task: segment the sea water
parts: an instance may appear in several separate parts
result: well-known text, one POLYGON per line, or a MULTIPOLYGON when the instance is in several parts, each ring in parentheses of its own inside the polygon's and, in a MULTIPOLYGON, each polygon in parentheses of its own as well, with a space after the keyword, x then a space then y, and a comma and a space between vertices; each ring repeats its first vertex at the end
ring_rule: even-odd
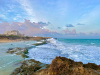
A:
POLYGON ((21 65, 20 62, 24 60, 20 55, 18 55, 6 53, 9 48, 14 48, 18 47, 22 48, 34 46, 31 44, 33 44, 37 41, 20 41, 22 42, 18 42, 6 43, 0 43, 0 75, 9 75, 13 72, 15 68, 19 67, 21 65))
POLYGON ((100 39, 57 39, 57 40, 52 38, 51 39, 47 39, 48 43, 43 45, 37 46, 35 46, 31 45, 37 42, 35 41, 24 41, 20 42, 6 43, 0 43, 0 75, 7 75, 11 74, 11 71, 12 73, 14 69, 20 66, 20 62, 24 60, 23 59, 21 56, 13 54, 6 53, 9 48, 14 48, 19 47, 23 48, 28 47, 34 47, 30 49, 29 50, 29 59, 34 59, 43 63, 47 64, 51 64, 52 60, 57 56, 60 56, 72 59, 73 60, 78 62, 79 61, 83 62, 84 64, 89 63, 94 63, 98 65, 100 65, 100 39))
POLYGON ((37 46, 36 47, 29 50, 29 57, 30 59, 34 59, 43 63, 47 64, 51 64, 52 60, 57 56, 60 56, 72 59, 73 60, 78 62, 80 61, 84 63, 85 64, 90 63, 94 63, 98 65, 100 65, 100 39, 57 39, 57 40, 52 38, 47 40, 48 42, 48 43, 43 45, 37 46))

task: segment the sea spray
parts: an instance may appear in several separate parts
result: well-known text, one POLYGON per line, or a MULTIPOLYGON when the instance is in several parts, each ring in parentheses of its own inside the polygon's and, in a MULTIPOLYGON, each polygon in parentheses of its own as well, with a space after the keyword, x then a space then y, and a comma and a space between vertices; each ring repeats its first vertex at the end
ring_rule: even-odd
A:
MULTIPOLYGON (((51 38, 52 39, 47 39, 47 42, 49 43, 38 46, 36 46, 36 47, 29 50, 29 57, 30 59, 34 59, 39 61, 43 63, 50 64, 55 57, 57 56, 61 56, 72 59, 78 62, 79 61, 83 62, 85 64, 90 62, 91 63, 95 63, 99 65, 100 63, 100 47, 98 46, 88 44, 90 45, 85 44, 87 45, 80 43, 74 42, 74 44, 70 42, 71 43, 65 42, 64 42, 51 38)), ((89 44, 89 41, 88 42, 89 44)))

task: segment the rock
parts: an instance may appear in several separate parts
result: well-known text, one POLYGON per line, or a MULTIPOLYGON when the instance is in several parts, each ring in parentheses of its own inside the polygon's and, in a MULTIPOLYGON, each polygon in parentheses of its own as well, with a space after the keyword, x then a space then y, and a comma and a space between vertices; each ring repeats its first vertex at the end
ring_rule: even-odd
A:
POLYGON ((10 48, 7 50, 12 50, 14 48, 10 48))
POLYGON ((28 52, 28 48, 22 48, 16 47, 18 48, 12 48, 8 49, 7 53, 19 55, 23 56, 21 57, 23 58, 28 58, 30 56, 27 56, 28 52))
POLYGON ((33 59, 29 59, 31 60, 26 60, 22 62, 22 64, 18 69, 17 67, 11 75, 35 75, 33 74, 41 68, 43 67, 41 65, 42 63, 33 59))
POLYGON ((56 57, 52 62, 49 68, 39 71, 36 73, 34 74, 37 75, 100 75, 100 72, 99 74, 100 70, 99 72, 97 72, 95 71, 99 69, 99 65, 93 65, 92 63, 90 67, 90 64, 86 64, 85 66, 82 62, 74 62, 73 60, 63 57, 56 57))
POLYGON ((21 66, 14 71, 11 75, 100 75, 100 65, 97 65, 92 63, 84 64, 81 62, 74 62, 73 60, 63 57, 59 57, 61 56, 57 57, 52 61, 51 65, 45 64, 42 63, 33 59, 23 61, 21 66), (45 65, 46 69, 43 69, 45 65))
POLYGON ((37 46, 45 44, 47 44, 47 41, 42 41, 44 42, 38 43, 32 44, 36 46, 37 46))

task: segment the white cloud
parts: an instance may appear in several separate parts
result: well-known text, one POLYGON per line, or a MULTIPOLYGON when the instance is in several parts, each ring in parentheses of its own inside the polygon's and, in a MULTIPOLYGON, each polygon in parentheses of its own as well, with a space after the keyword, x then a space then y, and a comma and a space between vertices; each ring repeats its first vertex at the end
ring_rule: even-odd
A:
POLYGON ((92 11, 91 11, 83 15, 78 21, 82 23, 89 23, 93 22, 98 18, 100 18, 100 12, 99 14, 100 10, 100 6, 95 7, 92 11))
POLYGON ((68 5, 67 0, 63 0, 62 2, 62 0, 58 0, 57 2, 58 12, 61 16, 65 16, 67 14, 68 10, 68 5))
POLYGON ((7 19, 7 17, 5 15, 1 14, 0 13, 0 18, 7 19))
POLYGON ((26 18, 28 18, 32 21, 38 22, 38 19, 37 21, 35 10, 33 9, 29 0, 18 0, 18 1, 22 6, 22 7, 26 12, 28 17, 26 18))
MULTIPOLYGON (((80 18, 76 21, 72 24, 74 24, 78 26, 75 26, 76 29, 78 33, 82 32, 87 33, 93 32, 97 30, 100 30, 99 21, 98 21, 100 18, 100 12, 99 14, 100 10, 100 6, 95 6, 97 7, 94 7, 91 11, 84 14, 82 14, 84 15, 80 17, 82 18, 80 18), (78 23, 84 24, 86 25, 81 25, 80 28, 77 24, 78 23)), ((98 33, 99 33, 99 32, 98 31, 98 33)))
POLYGON ((18 1, 21 5, 24 10, 25 10, 27 14, 26 15, 28 20, 29 18, 32 23, 33 21, 36 22, 40 21, 47 22, 47 20, 42 16, 41 18, 41 14, 38 14, 38 11, 34 10, 34 4, 32 3, 33 1, 30 2, 30 0, 18 0, 18 1))
POLYGON ((17 29, 15 30, 18 30, 26 35, 32 35, 30 36, 35 35, 40 35, 49 34, 47 35, 51 34, 55 34, 57 32, 51 31, 49 29, 48 30, 46 26, 48 26, 48 23, 41 22, 35 23, 37 22, 30 22, 30 20, 25 19, 25 22, 10 22, 12 23, 4 22, 4 20, 1 24, 0 22, 0 28, 4 28, 2 29, 4 30, 0 29, 1 32, 0 33, 4 33, 6 31, 13 30, 17 29))

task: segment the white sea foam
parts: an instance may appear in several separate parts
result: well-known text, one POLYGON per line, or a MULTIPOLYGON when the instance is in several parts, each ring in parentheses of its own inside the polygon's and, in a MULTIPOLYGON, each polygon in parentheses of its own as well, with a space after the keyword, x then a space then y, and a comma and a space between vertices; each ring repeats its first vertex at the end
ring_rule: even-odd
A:
POLYGON ((34 59, 39 61, 43 63, 50 64, 55 57, 58 56, 66 57, 74 60, 75 61, 80 61, 86 64, 86 63, 90 62, 91 63, 95 63, 99 65, 100 65, 100 47, 92 46, 78 45, 71 45, 71 44, 69 45, 68 43, 64 43, 60 42, 59 41, 52 38, 47 40, 49 43, 44 45, 38 46, 36 46, 36 47, 29 50, 29 55, 30 59, 34 59))

